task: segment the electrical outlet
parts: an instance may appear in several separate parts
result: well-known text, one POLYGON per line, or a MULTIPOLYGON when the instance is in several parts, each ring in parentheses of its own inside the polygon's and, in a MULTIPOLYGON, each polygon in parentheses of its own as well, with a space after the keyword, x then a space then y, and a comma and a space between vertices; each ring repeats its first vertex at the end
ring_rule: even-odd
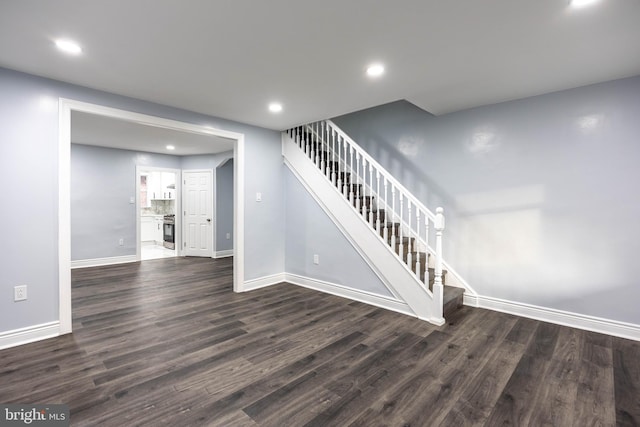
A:
POLYGON ((230 238, 230 233, 226 233, 226 239, 229 240, 230 238))
POLYGON ((123 246, 124 244, 124 240, 125 239, 121 238, 119 240, 119 246, 123 246))
POLYGON ((319 265, 319 256, 318 254, 314 254, 313 259, 313 263, 317 265, 319 265))
POLYGON ((27 286, 25 285, 21 285, 19 286, 15 286, 14 289, 14 301, 19 301, 26 300, 27 298, 27 286))

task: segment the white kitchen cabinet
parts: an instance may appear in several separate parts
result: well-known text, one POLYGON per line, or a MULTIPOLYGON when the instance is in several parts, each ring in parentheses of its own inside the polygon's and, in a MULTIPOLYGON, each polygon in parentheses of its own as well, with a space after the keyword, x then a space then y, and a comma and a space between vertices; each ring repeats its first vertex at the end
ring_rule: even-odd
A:
POLYGON ((155 231, 156 227, 155 218, 151 216, 141 216, 141 240, 144 242, 151 241, 155 241, 155 231))
POLYGON ((154 239, 156 242, 156 244, 162 245, 163 243, 163 216, 158 216, 155 218, 154 239))
POLYGON ((175 199, 176 174, 172 172, 162 172, 161 177, 161 187, 163 198, 168 199, 175 199))
POLYGON ((154 242, 161 245, 163 242, 163 215, 146 215, 141 217, 141 241, 146 242, 154 242))
POLYGON ((151 172, 149 175, 149 189, 150 199, 161 200, 175 199, 175 191, 176 177, 174 172, 151 172))
POLYGON ((153 171, 149 175, 149 189, 150 199, 154 200, 155 199, 163 199, 162 184, 162 173, 153 171))

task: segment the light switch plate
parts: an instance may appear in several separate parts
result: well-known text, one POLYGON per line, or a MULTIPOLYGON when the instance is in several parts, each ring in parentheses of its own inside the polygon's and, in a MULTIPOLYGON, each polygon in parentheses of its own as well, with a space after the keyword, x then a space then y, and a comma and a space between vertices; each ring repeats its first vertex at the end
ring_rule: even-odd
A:
POLYGON ((257 202, 261 202, 262 200, 262 194, 258 192, 257 194, 256 192, 256 200, 257 202))

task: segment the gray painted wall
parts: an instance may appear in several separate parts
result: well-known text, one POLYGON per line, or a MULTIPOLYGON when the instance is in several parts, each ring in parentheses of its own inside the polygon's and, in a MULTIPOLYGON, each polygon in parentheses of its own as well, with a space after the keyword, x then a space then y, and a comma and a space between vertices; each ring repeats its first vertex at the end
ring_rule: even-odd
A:
POLYGON ((234 182, 233 178, 234 172, 234 161, 231 159, 215 169, 215 189, 216 199, 215 203, 216 213, 216 244, 215 248, 216 252, 233 249, 233 240, 234 236, 233 229, 234 223, 233 218, 234 182), (229 233, 229 238, 226 237, 229 233))
POLYGON ((245 237, 245 278, 250 279, 280 273, 284 270, 284 199, 283 172, 279 133, 256 127, 156 104, 37 77, 5 69, 0 69, 0 155, 2 165, 0 176, 3 182, 16 184, 5 186, 0 219, 8 226, 4 237, 12 245, 4 249, 0 260, 0 333, 15 329, 58 320, 58 98, 63 97, 241 133, 245 135, 246 160, 245 237), (29 300, 13 303, 13 285, 28 284, 29 300), (259 204, 254 201, 257 190, 263 193, 263 202, 259 204))
POLYGON ((428 207, 444 206, 447 220, 445 235, 445 257, 481 295, 639 324, 640 266, 636 259, 640 249, 640 168, 637 163, 640 158, 640 76, 435 117, 406 102, 398 102, 336 118, 335 122, 392 173, 428 207))
POLYGON ((353 289, 362 290, 383 296, 392 297, 392 295, 352 246, 332 221, 292 173, 286 168, 285 178, 286 190, 286 257, 285 268, 287 273, 292 273, 345 286, 353 289), (313 264, 313 255, 318 253, 320 261, 318 265, 313 264))
POLYGON ((209 169, 214 170, 220 163, 229 158, 233 157, 233 151, 226 152, 213 154, 200 155, 184 156, 180 157, 181 164, 181 168, 185 170, 190 169, 209 169))
POLYGON ((130 198, 136 196, 136 165, 167 168, 180 169, 180 158, 175 156, 73 144, 71 150, 71 260, 79 260, 131 255, 136 255, 136 204, 129 204, 130 198), (119 238, 124 238, 124 246, 119 246, 119 238))

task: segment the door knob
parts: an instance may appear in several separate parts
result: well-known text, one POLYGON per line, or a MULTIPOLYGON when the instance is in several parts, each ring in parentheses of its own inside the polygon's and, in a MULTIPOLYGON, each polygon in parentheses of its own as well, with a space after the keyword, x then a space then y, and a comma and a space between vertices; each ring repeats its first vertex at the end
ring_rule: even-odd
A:
POLYGON ((207 218, 207 222, 211 222, 211 219, 209 218, 207 218))

